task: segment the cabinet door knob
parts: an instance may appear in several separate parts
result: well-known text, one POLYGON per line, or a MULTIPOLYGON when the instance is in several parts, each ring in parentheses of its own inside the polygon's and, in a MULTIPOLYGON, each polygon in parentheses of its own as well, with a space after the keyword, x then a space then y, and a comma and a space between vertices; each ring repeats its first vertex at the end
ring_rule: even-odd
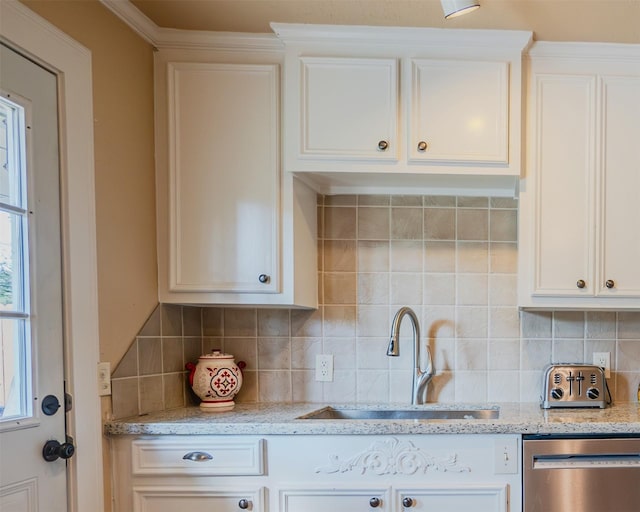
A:
POLYGON ((388 147, 389 145, 387 141, 383 140, 382 140, 378 142, 378 146, 377 146, 380 151, 384 151, 389 148, 388 147))
POLYGON ((609 289, 611 289, 615 287, 615 282, 612 280, 608 280, 605 282, 605 286, 609 289))
POLYGON ((244 510, 249 508, 250 502, 246 499, 240 499, 238 503, 238 506, 239 508, 244 510))
POLYGON ((258 278, 259 282, 262 283, 268 283, 270 280, 270 276, 266 274, 260 274, 258 278))
POLYGON ((585 288, 586 284, 587 283, 583 280, 581 279, 579 280, 578 280, 576 284, 577 288, 581 289, 585 288))
POLYGON ((212 455, 206 452, 194 451, 195 452, 190 452, 184 455, 183 458, 184 460, 188 460, 196 462, 202 462, 213 459, 212 455))
POLYGON ((404 499, 403 497, 402 503, 403 507, 409 508, 407 507, 412 507, 414 503, 414 501, 413 499, 409 497, 405 497, 404 499))
POLYGON ((419 141, 417 145, 417 147, 418 151, 422 152, 426 151, 426 150, 428 146, 426 142, 424 141, 419 141))
POLYGON ((379 507, 381 503, 381 500, 377 497, 372 497, 369 501, 369 503, 370 507, 375 508, 379 507))

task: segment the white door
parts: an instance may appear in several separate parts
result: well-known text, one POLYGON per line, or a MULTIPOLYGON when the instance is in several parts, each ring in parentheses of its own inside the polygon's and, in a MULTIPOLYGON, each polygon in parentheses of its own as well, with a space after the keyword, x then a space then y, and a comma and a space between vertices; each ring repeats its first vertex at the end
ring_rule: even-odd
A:
MULTIPOLYGON (((477 485, 477 486, 422 489, 402 489, 397 491, 395 501, 398 510, 409 510, 417 512, 429 512, 433 511, 448 512, 470 511, 477 512, 507 512, 507 486, 503 485, 492 486, 486 485, 477 485)), ((514 508, 518 508, 517 504, 514 508)))
POLYGON ((302 97, 300 124, 300 154, 301 158, 354 159, 396 161, 399 154, 397 119, 398 92, 397 61, 393 59, 302 57, 301 61, 302 97))
POLYGON ((481 62, 416 59, 411 62, 411 100, 408 117, 410 121, 407 153, 411 161, 451 161, 507 164, 508 160, 509 112, 509 68, 506 62, 481 62))
POLYGON ((134 499, 133 512, 172 512, 184 510, 191 512, 235 512, 243 510, 249 510, 255 512, 262 512, 264 508, 264 493, 263 489, 253 490, 232 490, 218 491, 207 488, 197 488, 181 489, 177 487, 169 489, 155 489, 148 487, 134 489, 134 499))
POLYGON ((278 67, 273 65, 204 63, 169 63, 169 79, 170 145, 173 156, 171 167, 170 232, 170 290, 180 292, 205 292, 278 293, 281 289, 279 260, 279 194, 280 180, 277 143, 278 123, 278 67))
POLYGON ((595 115, 594 111, 596 83, 594 75, 538 75, 534 92, 537 104, 535 113, 537 126, 532 134, 536 141, 532 148, 537 163, 534 171, 537 200, 534 217, 535 233, 534 296, 593 296, 595 283, 593 275, 595 238, 591 206, 593 202, 593 187, 595 167, 595 115))
POLYGON ((305 489, 286 489, 280 491, 280 511, 285 512, 324 512, 328 511, 343 512, 366 512, 374 510, 378 512, 383 512, 393 510, 390 503, 388 489, 380 488, 371 488, 367 489, 357 488, 350 489, 346 488, 341 489, 333 488, 318 489, 309 488, 305 489))
POLYGON ((640 232, 637 228, 637 223, 640 218, 640 202, 637 197, 640 186, 640 146, 637 142, 640 138, 640 76, 604 76, 602 86, 603 126, 601 168, 602 173, 600 198, 602 202, 600 218, 600 255, 599 278, 595 288, 599 295, 605 295, 636 297, 640 296, 640 232))
MULTIPOLYGON (((4 512, 61 512, 67 510, 67 484, 65 459, 48 462, 44 460, 44 444, 52 440, 62 443, 60 452, 72 453, 65 441, 64 384, 63 380, 62 311, 58 146, 57 87, 55 75, 1 45, 0 62, 0 271, 0 338, 1 358, 0 381, 0 509, 4 512)), ((57 451, 52 449, 47 453, 54 456, 57 451)))

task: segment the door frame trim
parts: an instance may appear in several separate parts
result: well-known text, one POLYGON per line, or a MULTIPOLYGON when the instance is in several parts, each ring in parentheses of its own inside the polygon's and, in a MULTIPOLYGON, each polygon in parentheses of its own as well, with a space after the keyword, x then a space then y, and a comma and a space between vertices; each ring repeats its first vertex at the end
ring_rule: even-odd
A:
POLYGON ((68 465, 69 512, 104 511, 102 432, 101 411, 96 374, 96 365, 99 359, 97 272, 93 132, 93 99, 90 51, 16 0, 1 0, 0 5, 0 37, 11 46, 42 64, 58 75, 59 88, 62 248, 63 282, 65 378, 68 392, 73 396, 74 406, 68 417, 68 432, 80 448, 68 465))

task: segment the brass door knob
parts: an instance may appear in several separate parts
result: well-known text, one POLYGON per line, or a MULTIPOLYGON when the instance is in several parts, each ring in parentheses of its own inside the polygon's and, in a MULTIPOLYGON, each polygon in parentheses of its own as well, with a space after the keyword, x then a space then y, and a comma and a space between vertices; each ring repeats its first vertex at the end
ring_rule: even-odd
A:
POLYGON ((378 146, 377 146, 380 151, 384 151, 388 149, 389 144, 388 142, 384 140, 381 140, 378 142, 378 146))
POLYGON ((419 143, 418 141, 417 147, 418 151, 422 152, 426 151, 426 150, 428 146, 426 142, 424 141, 420 141, 419 143))

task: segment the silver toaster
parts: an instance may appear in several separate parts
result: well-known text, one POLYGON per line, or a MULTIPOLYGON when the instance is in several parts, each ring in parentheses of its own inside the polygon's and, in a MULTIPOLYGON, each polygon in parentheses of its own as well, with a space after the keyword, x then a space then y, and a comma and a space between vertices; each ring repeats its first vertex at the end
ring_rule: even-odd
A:
POLYGON ((594 365, 574 364, 553 364, 546 367, 543 373, 541 407, 545 409, 556 408, 577 408, 581 407, 600 408, 605 408, 607 404, 606 395, 608 391, 603 368, 594 365))

